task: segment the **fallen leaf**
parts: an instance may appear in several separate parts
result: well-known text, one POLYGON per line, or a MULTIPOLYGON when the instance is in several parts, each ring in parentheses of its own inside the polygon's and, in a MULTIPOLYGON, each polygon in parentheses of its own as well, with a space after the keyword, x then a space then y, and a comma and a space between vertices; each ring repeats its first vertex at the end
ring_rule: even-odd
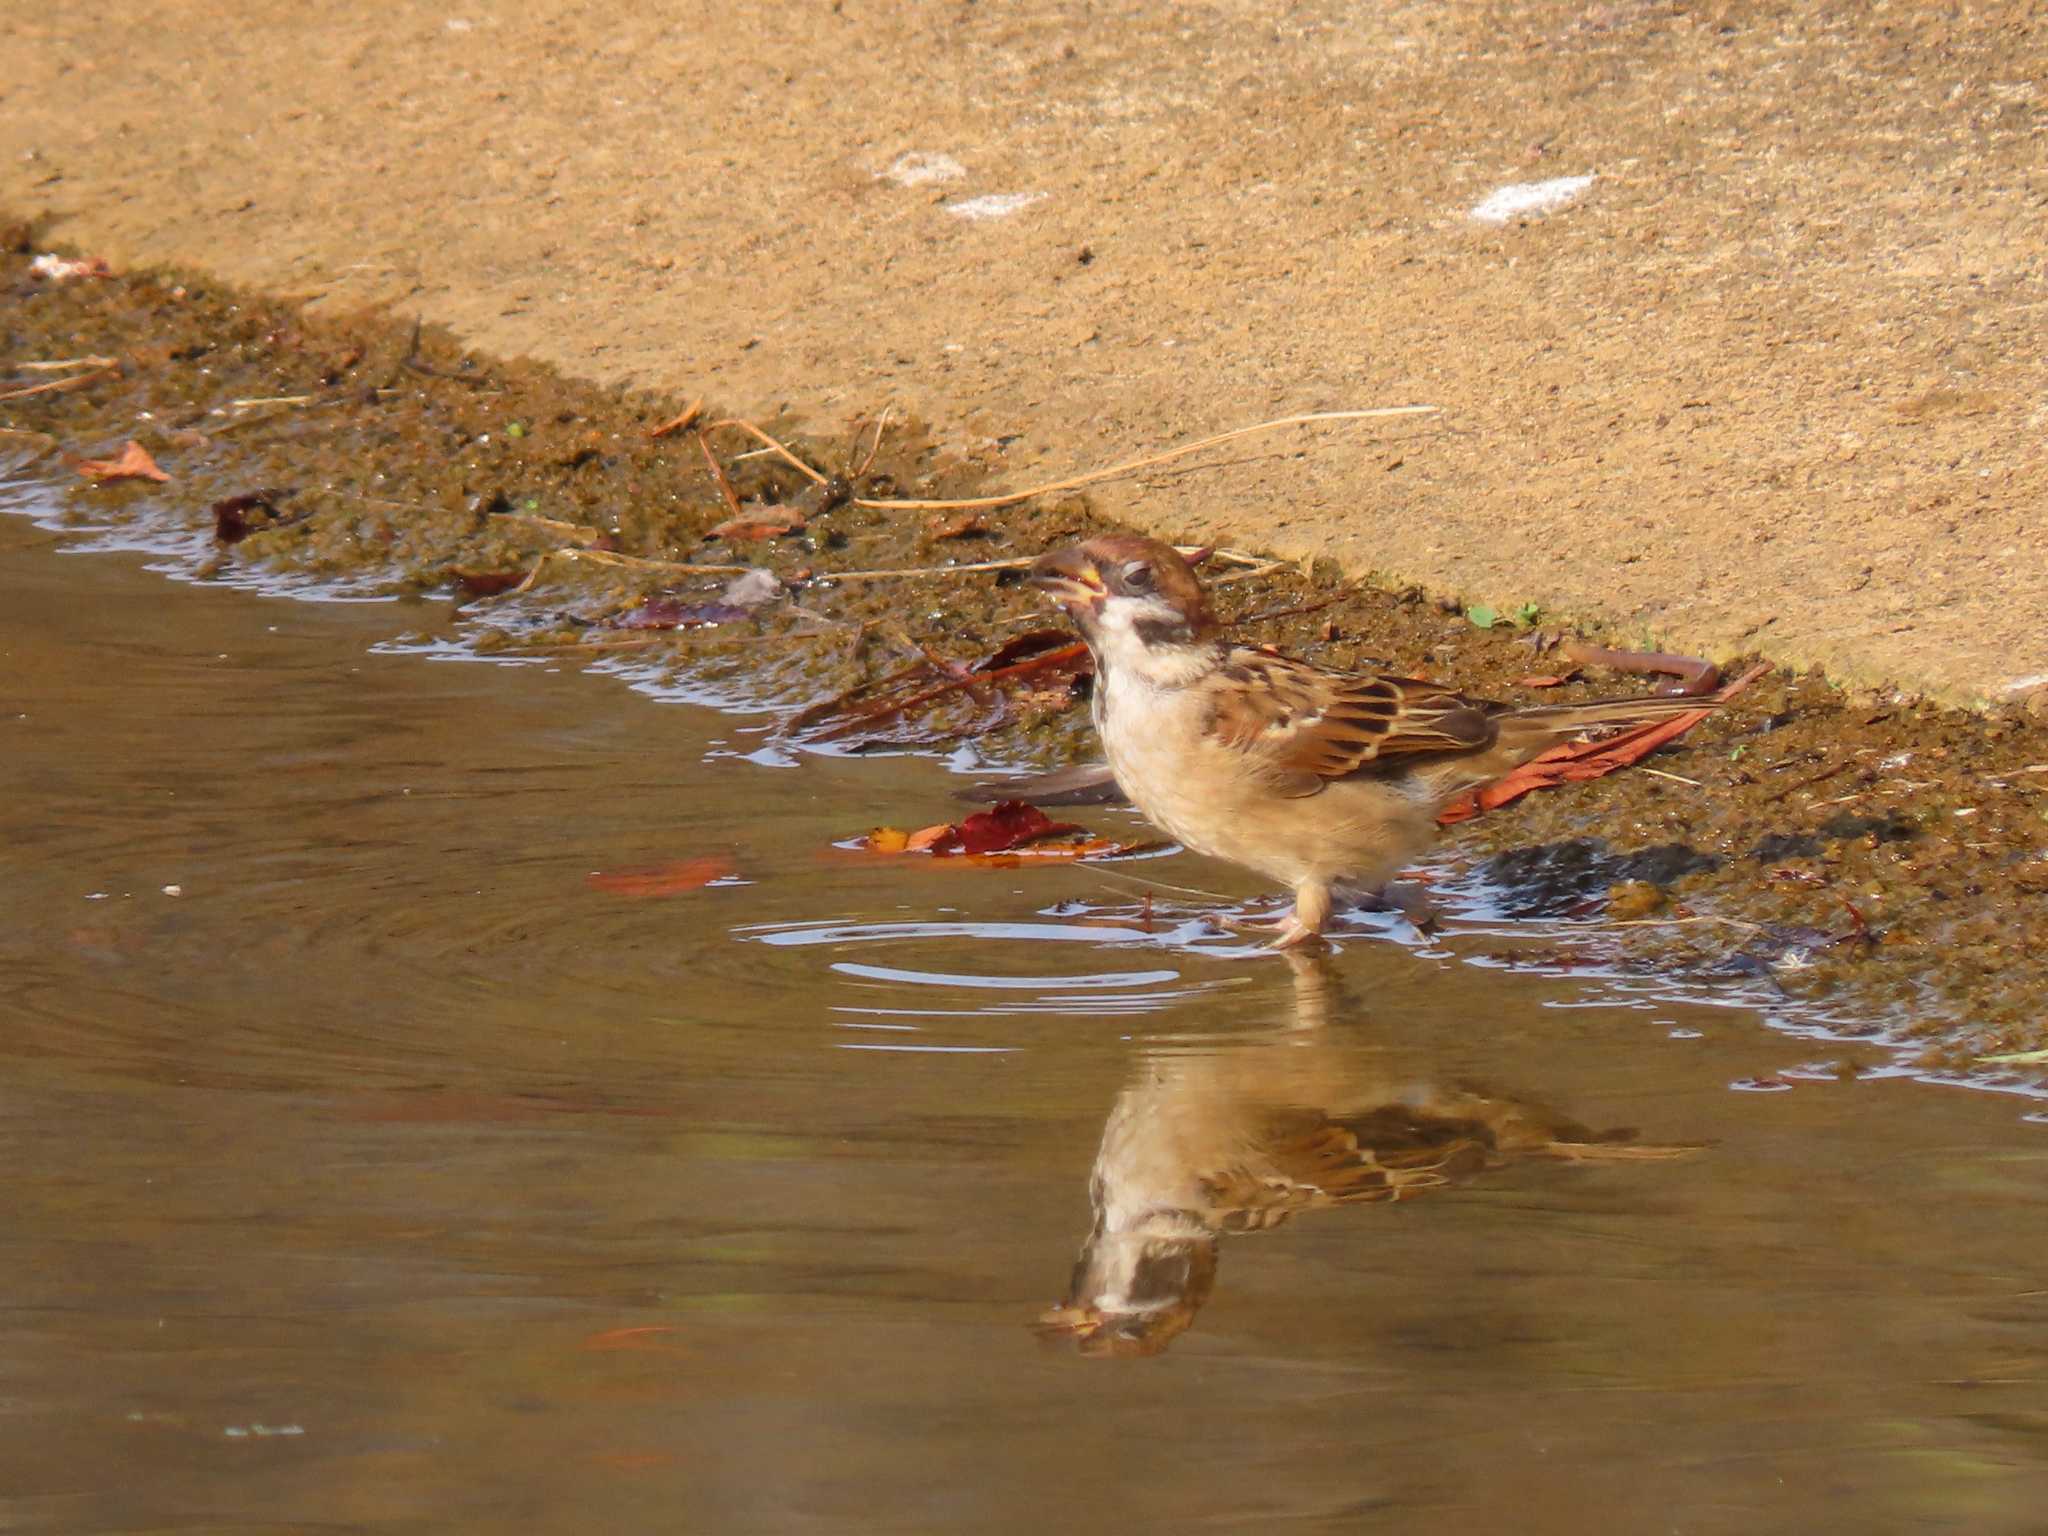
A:
POLYGON ((1085 675, 1092 667, 1085 644, 1065 631, 1042 629, 1016 638, 971 668, 930 656, 898 671, 802 709, 782 726, 785 735, 802 741, 847 743, 851 750, 885 746, 925 746, 980 735, 1013 721, 1008 690, 1045 694, 1044 683, 1085 675))
POLYGON ((679 1332, 675 1327, 663 1325, 645 1325, 611 1329, 589 1335, 582 1342, 583 1349, 595 1351, 633 1350, 646 1348, 658 1339, 679 1332))
POLYGON ((1003 670, 1033 657, 1045 658, 1048 652, 1061 649, 1070 653, 1067 657, 1040 661, 1040 665, 1056 664, 1060 660, 1085 661, 1085 646, 1071 630, 1047 628, 1029 631, 1010 640, 974 666, 974 672, 985 674, 1003 670), (1079 647, 1080 656, 1073 655, 1074 647, 1079 647))
MULTIPOLYGON (((1520 765, 1505 776, 1451 802, 1437 816, 1438 825, 1450 826, 1511 802, 1532 790, 1597 778, 1633 764, 1661 746, 1677 738, 1714 712, 1704 707, 1590 742, 1564 743, 1520 765)), ((1721 689, 1716 697, 1721 703, 1733 698, 1770 669, 1761 664, 1721 689)))
POLYGON ((1563 685, 1572 680, 1570 675, 1534 675, 1523 677, 1517 680, 1517 686, 1535 689, 1555 687, 1563 685))
POLYGON ((147 451, 135 440, 129 439, 118 457, 110 460, 80 460, 73 465, 80 475, 98 482, 104 482, 122 479, 145 479, 160 483, 168 482, 171 477, 159 467, 147 451))
POLYGON ((935 852, 956 851, 972 855, 1007 851, 1044 838, 1082 831, 1077 824, 1054 822, 1035 806, 1025 801, 1012 800, 1000 802, 990 810, 971 814, 956 826, 953 840, 933 844, 935 852))
POLYGON ((637 607, 614 616, 607 621, 609 627, 633 630, 660 630, 712 626, 748 619, 750 609, 719 601, 685 604, 672 599, 657 598, 648 600, 637 607))
POLYGON ((995 851, 970 852, 960 845, 959 826, 943 824, 912 833, 896 827, 875 827, 854 845, 865 854, 897 855, 922 852, 946 864, 990 868, 1016 868, 1031 862, 1111 859, 1152 852, 1167 845, 1157 840, 1125 841, 1095 836, 1068 837, 1058 829, 1030 842, 995 851))
POLYGON ((726 520, 709 529, 705 537, 733 541, 760 541, 801 531, 806 525, 806 519, 800 511, 784 506, 766 506, 726 520))
POLYGON ((215 538, 224 545, 238 543, 252 532, 257 531, 277 517, 278 509, 273 498, 282 497, 286 492, 274 490, 262 490, 228 497, 214 503, 210 509, 215 520, 215 538), (255 518, 250 514, 263 514, 255 518))
POLYGON ((1562 744, 1518 766, 1508 774, 1451 803, 1437 816, 1438 824, 1449 826, 1510 803, 1533 790, 1597 778, 1632 764, 1706 718, 1711 711, 1699 710, 1592 742, 1562 744))
POLYGON ((726 855, 709 855, 652 866, 612 871, 591 872, 586 878, 586 884, 593 889, 636 898, 661 897, 695 891, 738 874, 733 860, 726 855))
POLYGON ((926 538, 933 541, 955 539, 984 531, 986 525, 978 512, 967 511, 950 514, 938 514, 927 520, 924 531, 926 538))
POLYGON ((475 571, 452 567, 449 573, 466 596, 474 598, 498 595, 520 584, 525 578, 526 573, 518 571, 475 571))
POLYGON ((1471 625, 1484 629, 1490 629, 1500 622, 1497 610, 1488 605, 1472 605, 1465 610, 1465 616, 1471 625))

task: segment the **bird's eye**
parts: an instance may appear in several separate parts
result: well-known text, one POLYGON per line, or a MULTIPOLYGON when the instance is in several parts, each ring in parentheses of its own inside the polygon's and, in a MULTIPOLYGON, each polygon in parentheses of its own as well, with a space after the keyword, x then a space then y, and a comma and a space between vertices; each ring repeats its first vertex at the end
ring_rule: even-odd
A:
POLYGON ((1129 590, 1141 592, 1150 590, 1153 586, 1154 578, 1151 568, 1143 562, 1132 562, 1125 567, 1122 572, 1123 583, 1129 590))

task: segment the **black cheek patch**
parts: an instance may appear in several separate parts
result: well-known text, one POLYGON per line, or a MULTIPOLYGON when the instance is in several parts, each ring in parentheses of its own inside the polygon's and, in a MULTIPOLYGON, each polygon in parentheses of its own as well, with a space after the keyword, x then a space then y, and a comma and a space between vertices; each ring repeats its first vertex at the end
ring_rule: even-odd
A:
POLYGON ((1189 627, 1184 620, 1155 617, 1142 617, 1135 620, 1132 626, 1133 633, 1141 642, 1150 645, 1174 642, 1184 642, 1193 638, 1189 627))

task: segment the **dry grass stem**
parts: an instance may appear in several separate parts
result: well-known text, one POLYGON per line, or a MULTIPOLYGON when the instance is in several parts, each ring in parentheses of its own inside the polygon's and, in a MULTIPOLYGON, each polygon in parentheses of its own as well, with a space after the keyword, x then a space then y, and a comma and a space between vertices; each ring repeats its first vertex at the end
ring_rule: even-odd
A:
MULTIPOLYGON (((846 571, 820 571, 815 573, 816 580, 843 581, 875 580, 983 573, 1027 568, 1036 562, 1036 555, 988 561, 920 567, 846 571)), ((1256 567, 1244 575, 1261 574, 1283 566, 1289 562, 1272 562, 1236 551, 1209 549, 1206 558, 1256 567)), ((1186 557, 1205 551, 1203 546, 1181 546, 1178 551, 1186 557)))
POLYGON ((726 472, 709 445, 705 429, 699 428, 695 435, 701 452, 733 517, 738 518, 743 516, 741 503, 726 472))
POLYGON ((827 484, 827 478, 807 464, 779 441, 751 422, 736 418, 726 418, 709 424, 704 430, 708 431, 726 427, 733 427, 745 431, 817 484, 827 484))
POLYGON ((657 439, 692 425, 702 413, 704 402, 703 396, 698 396, 678 415, 648 430, 647 437, 657 439))
POLYGON ((505 597, 520 595, 531 589, 548 565, 554 562, 573 562, 582 561, 626 569, 654 570, 669 574, 692 575, 734 575, 746 573, 759 567, 725 564, 707 565, 668 561, 584 548, 568 548, 543 552, 521 583, 499 595, 505 597))
POLYGON ((1283 427, 1328 422, 1386 418, 1435 413, 1439 408, 1430 404, 1348 411, 1313 413, 1266 421, 1208 437, 1163 452, 1020 491, 986 497, 951 500, 851 498, 856 506, 885 510, 973 510, 998 508, 1132 474, 1244 436, 1283 427))
POLYGON ((0 402, 14 400, 44 394, 68 392, 81 388, 105 378, 118 377, 118 371, 110 368, 94 372, 82 373, 20 388, 0 394, 0 402))
POLYGON ((879 452, 880 446, 893 406, 886 404, 875 420, 873 437, 867 453, 858 466, 852 472, 849 478, 858 479, 867 474, 879 452))
POLYGON ((594 528, 536 514, 512 511, 492 514, 497 518, 531 524, 569 539, 580 545, 594 545, 605 536, 594 528))
POLYGON ((64 372, 85 369, 105 370, 119 368, 119 359, 111 357, 86 357, 75 359, 19 362, 10 366, 24 372, 64 372))

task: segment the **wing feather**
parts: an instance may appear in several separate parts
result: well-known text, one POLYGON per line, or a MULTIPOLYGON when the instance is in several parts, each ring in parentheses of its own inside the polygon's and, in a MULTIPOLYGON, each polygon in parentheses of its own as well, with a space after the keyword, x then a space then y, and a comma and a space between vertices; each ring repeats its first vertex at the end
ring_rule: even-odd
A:
POLYGON ((1495 706, 1474 701, 1432 682, 1390 675, 1336 673, 1266 651, 1238 647, 1222 668, 1226 687, 1218 688, 1206 727, 1212 740, 1244 753, 1272 783, 1290 793, 1311 794, 1330 781, 1385 765, 1389 760, 1430 755, 1467 755, 1490 746, 1496 740, 1495 706))

